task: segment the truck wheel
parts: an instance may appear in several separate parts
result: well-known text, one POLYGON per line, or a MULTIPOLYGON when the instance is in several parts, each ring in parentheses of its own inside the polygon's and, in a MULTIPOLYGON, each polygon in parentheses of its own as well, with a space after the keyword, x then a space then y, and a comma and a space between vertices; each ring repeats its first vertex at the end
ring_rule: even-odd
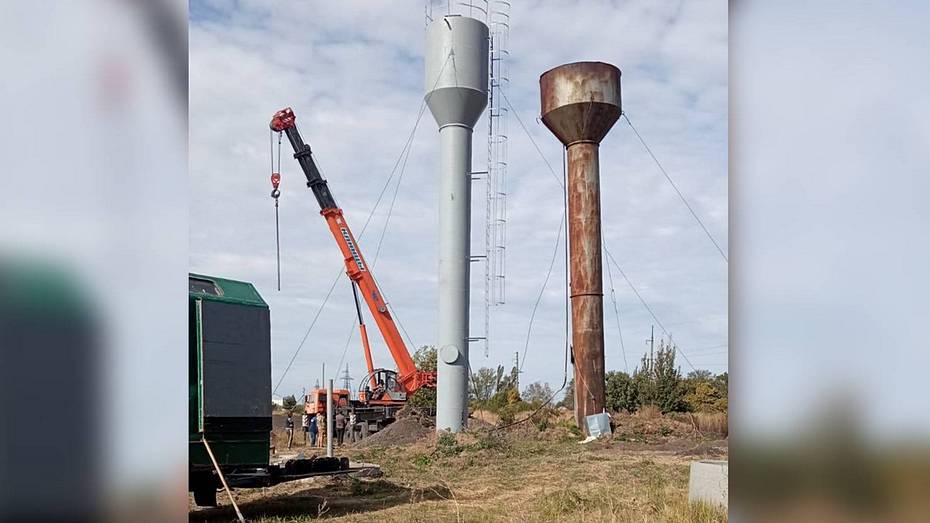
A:
POLYGON ((216 496, 216 489, 211 486, 198 486, 193 492, 195 504, 198 506, 207 507, 217 507, 216 496))

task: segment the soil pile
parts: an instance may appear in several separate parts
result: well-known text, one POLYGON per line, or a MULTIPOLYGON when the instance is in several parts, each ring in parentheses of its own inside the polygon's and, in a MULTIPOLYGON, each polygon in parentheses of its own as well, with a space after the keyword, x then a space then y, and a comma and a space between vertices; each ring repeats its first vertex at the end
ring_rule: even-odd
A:
POLYGON ((626 413, 616 413, 611 416, 614 427, 613 434, 613 439, 622 441, 648 443, 652 444, 665 442, 671 439, 696 436, 695 431, 691 425, 667 416, 658 415, 654 416, 631 415, 626 413))
POLYGON ((426 437, 434 432, 435 420, 424 411, 415 407, 407 406, 397 412, 395 421, 380 431, 366 438, 355 444, 357 448, 376 447, 403 446, 412 444, 426 437))

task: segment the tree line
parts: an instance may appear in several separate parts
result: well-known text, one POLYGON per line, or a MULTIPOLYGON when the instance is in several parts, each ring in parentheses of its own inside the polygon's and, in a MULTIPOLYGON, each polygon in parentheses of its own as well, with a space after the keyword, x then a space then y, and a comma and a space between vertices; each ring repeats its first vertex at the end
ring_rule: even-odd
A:
MULTIPOLYGON (((683 376, 676 362, 677 346, 663 340, 653 355, 644 355, 632 374, 620 371, 608 371, 605 377, 605 390, 607 407, 609 411, 634 413, 646 405, 653 405, 663 413, 680 412, 726 412, 728 407, 728 373, 714 374, 706 370, 695 370, 683 376)), ((574 400, 574 380, 570 380, 560 401, 555 401, 555 393, 549 383, 535 382, 528 385, 520 392, 517 367, 506 370, 503 365, 496 368, 481 368, 471 374, 469 385, 469 400, 472 409, 485 409, 499 414, 503 423, 512 418, 514 413, 524 410, 539 408, 545 404, 572 408, 574 400)), ((436 371, 436 353, 435 346, 424 346, 416 351, 413 358, 418 368, 425 371, 436 371)), ((436 395, 435 390, 422 389, 410 398, 410 403, 419 406, 435 407, 436 395)))

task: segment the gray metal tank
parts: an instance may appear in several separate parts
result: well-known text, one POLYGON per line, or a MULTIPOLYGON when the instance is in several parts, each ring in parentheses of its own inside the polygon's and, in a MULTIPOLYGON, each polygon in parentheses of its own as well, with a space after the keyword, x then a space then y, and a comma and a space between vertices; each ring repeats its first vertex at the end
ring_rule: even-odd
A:
POLYGON ((441 154, 439 197, 439 290, 438 313, 437 404, 436 429, 457 432, 465 426, 467 418, 470 266, 471 178, 472 134, 474 126, 487 105, 488 73, 488 27, 476 19, 449 14, 434 21, 427 28, 425 65, 426 102, 439 127, 441 154))

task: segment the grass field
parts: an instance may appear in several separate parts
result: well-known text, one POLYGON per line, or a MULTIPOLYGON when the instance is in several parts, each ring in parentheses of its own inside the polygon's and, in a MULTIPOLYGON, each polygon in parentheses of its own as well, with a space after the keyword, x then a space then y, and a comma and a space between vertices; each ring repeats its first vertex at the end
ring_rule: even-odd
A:
MULTIPOLYGON (((614 438, 583 444, 569 430, 556 427, 540 432, 528 424, 519 431, 501 435, 479 433, 437 438, 432 436, 406 448, 340 449, 338 454, 381 465, 383 476, 379 478, 317 478, 264 489, 242 490, 235 492, 242 511, 251 522, 309 521, 322 518, 337 521, 421 522, 444 521, 491 521, 514 522, 557 521, 726 522, 726 511, 687 503, 688 463, 703 457, 726 458, 726 441, 702 436, 681 437, 661 422, 661 434, 618 431, 614 438)), ((191 509, 190 521, 235 521, 235 516, 224 494, 218 496, 221 506, 214 509, 191 509)))

